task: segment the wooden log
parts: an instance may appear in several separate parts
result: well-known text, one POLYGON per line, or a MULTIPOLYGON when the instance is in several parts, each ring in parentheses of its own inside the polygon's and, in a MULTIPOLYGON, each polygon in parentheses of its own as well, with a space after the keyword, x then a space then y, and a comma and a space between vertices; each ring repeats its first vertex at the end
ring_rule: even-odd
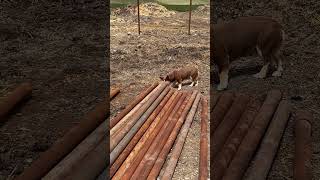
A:
POLYGON ((164 171, 164 173, 162 177, 159 179, 167 179, 167 178, 171 179, 172 176, 176 166, 178 159, 179 158, 182 151, 183 146, 189 129, 191 125, 197 108, 201 96, 202 95, 198 94, 195 100, 187 117, 185 123, 182 128, 178 138, 177 137, 176 143, 172 151, 172 153, 167 165, 164 171))
POLYGON ((201 116, 201 120, 200 145, 200 151, 199 170, 199 174, 198 179, 201 180, 207 180, 209 175, 208 168, 209 167, 208 160, 208 147, 209 144, 208 139, 208 103, 206 98, 202 96, 202 103, 201 101, 202 107, 201 116))
POLYGON ((110 92, 110 100, 112 100, 119 92, 120 94, 120 89, 118 88, 112 88, 110 92))
POLYGON ((223 120, 219 125, 216 130, 213 134, 211 141, 212 150, 210 154, 213 158, 219 153, 226 141, 228 137, 234 128, 241 117, 241 116, 245 110, 250 99, 248 96, 242 94, 238 94, 232 104, 230 108, 225 116, 223 120))
POLYGON ((107 151, 106 146, 107 136, 105 136, 105 137, 94 150, 90 151, 77 165, 73 167, 71 171, 70 170, 68 174, 69 175, 62 179, 69 180, 95 180, 103 171, 107 166, 108 162, 108 153, 105 152, 107 151))
POLYGON ((261 106, 260 102, 252 99, 249 103, 248 106, 245 111, 242 115, 239 121, 221 150, 215 157, 212 157, 213 160, 210 169, 211 167, 212 177, 213 179, 217 180, 221 179, 229 164, 237 150, 241 142, 246 134, 261 106))
POLYGON ((175 131, 175 126, 178 122, 179 118, 184 112, 187 107, 186 107, 190 98, 185 92, 184 95, 187 95, 184 100, 183 100, 181 105, 172 118, 169 117, 167 121, 168 123, 163 126, 158 135, 152 143, 150 147, 137 167, 132 175, 128 176, 130 174, 129 173, 124 175, 125 178, 129 177, 134 180, 135 179, 139 180, 139 179, 143 178, 143 179, 147 177, 155 162, 159 154, 164 146, 170 135, 172 131, 175 131))
POLYGON ((235 156, 231 162, 222 180, 237 180, 241 179, 246 170, 255 151, 258 146, 261 139, 262 138, 275 111, 281 98, 281 91, 276 90, 269 91, 265 100, 262 106, 254 120, 251 129, 245 137, 241 143, 237 152, 235 156))
POLYGON ((311 162, 312 156, 312 129, 313 115, 309 112, 303 110, 299 110, 296 114, 295 123, 295 147, 294 164, 294 168, 293 179, 296 180, 311 180, 312 178, 312 166, 311 162))
POLYGON ((107 128, 108 123, 109 122, 105 121, 103 123, 86 138, 71 152, 50 171, 47 175, 42 178, 44 180, 58 180, 62 179, 70 172, 72 168, 78 164, 81 159, 82 159, 100 143, 108 132, 106 126, 107 128))
MULTIPOLYGON (((131 116, 128 115, 124 117, 124 119, 128 117, 129 121, 121 126, 114 134, 114 131, 113 130, 119 125, 117 125, 111 130, 110 135, 110 153, 114 148, 129 131, 133 126, 139 119, 147 110, 156 99, 167 86, 170 83, 166 82, 164 82, 159 85, 159 89, 156 88, 154 92, 150 93, 150 97, 144 102, 144 99, 141 103, 141 108, 140 108, 131 116)), ((149 96, 148 94, 147 98, 149 96)))
MULTIPOLYGON (((112 177, 127 157, 136 145, 140 139, 144 134, 144 137, 148 136, 159 123, 160 122, 159 120, 164 117, 167 112, 171 110, 167 108, 170 107, 174 107, 173 103, 177 95, 177 91, 173 92, 171 90, 168 94, 170 97, 166 104, 165 104, 163 108, 161 108, 162 104, 160 106, 161 110, 160 112, 155 118, 151 117, 147 119, 147 120, 135 135, 131 140, 130 142, 121 153, 118 157, 114 163, 109 163, 112 165, 110 169, 110 176, 112 177), (173 93, 172 95, 169 94, 173 93)), ((138 149, 138 144, 137 147, 138 149)))
POLYGON ((281 138, 286 126, 289 117, 290 111, 290 106, 288 102, 289 101, 283 100, 279 103, 279 105, 272 120, 264 137, 262 141, 259 149, 254 158, 252 168, 248 173, 248 175, 247 179, 250 180, 263 180, 267 179, 268 174, 271 167, 280 143, 281 138))
POLYGON ((210 134, 213 134, 225 115, 230 107, 233 101, 234 96, 233 93, 229 92, 224 92, 219 99, 218 103, 210 114, 210 121, 212 122, 210 126, 210 134))
MULTIPOLYGON (((177 123, 176 123, 174 128, 164 145, 157 158, 153 165, 154 166, 150 166, 151 168, 150 172, 147 176, 147 179, 152 180, 157 178, 166 159, 172 147, 174 142, 175 142, 176 138, 180 131, 180 129, 184 123, 188 114, 189 110, 195 112, 197 107, 195 105, 193 110, 192 107, 194 103, 198 93, 197 91, 194 91, 190 98, 188 103, 186 106, 186 107, 181 115, 178 119, 177 123)), ((161 178, 164 179, 166 178, 161 178)))
POLYGON ((124 126, 124 124, 128 123, 130 119, 129 117, 131 117, 139 111, 144 104, 146 104, 150 98, 155 92, 159 91, 161 84, 160 84, 154 89, 144 98, 127 114, 120 120, 119 121, 114 127, 110 129, 110 137, 114 136, 119 130, 120 129, 124 126))
POLYGON ((86 137, 98 126, 107 118, 109 106, 108 99, 100 103, 91 111, 87 114, 83 120, 81 120, 79 124, 73 128, 68 132, 60 139, 53 144, 48 150, 41 154, 39 158, 32 163, 30 167, 29 167, 20 175, 15 179, 20 180, 36 180, 41 178, 45 175, 62 159, 69 153, 86 137))
POLYGON ((170 91, 172 92, 168 94, 168 93, 170 89, 171 88, 167 87, 166 88, 153 103, 148 109, 140 118, 137 122, 132 128, 124 137, 114 149, 110 154, 110 164, 112 164, 122 151, 127 145, 140 128, 148 118, 152 118, 154 119, 161 110, 169 98, 172 94, 174 92, 170 91), (166 96, 167 94, 170 95, 170 96, 166 96), (164 100, 166 101, 161 101, 164 100))
POLYGON ((174 101, 169 107, 165 107, 167 110, 164 116, 160 118, 155 120, 155 122, 159 122, 153 127, 150 127, 146 133, 143 136, 138 143, 131 152, 127 158, 115 174, 112 179, 126 179, 123 177, 125 173, 131 174, 127 177, 130 177, 133 173, 137 166, 138 166, 144 155, 147 151, 151 144, 158 135, 159 132, 162 128, 168 122, 168 118, 174 115, 181 104, 185 97, 182 93, 178 92, 177 96, 174 100, 174 101))
POLYGON ((157 87, 159 83, 158 82, 154 83, 154 84, 147 88, 137 96, 135 98, 132 102, 114 118, 110 121, 110 129, 112 129, 124 116, 128 113, 143 99, 156 87, 157 87))
POLYGON ((5 120, 5 118, 12 109, 21 102, 26 99, 30 97, 32 92, 32 85, 29 83, 23 83, 18 86, 10 93, 9 93, 4 97, 0 99, 0 122, 4 122, 5 120))

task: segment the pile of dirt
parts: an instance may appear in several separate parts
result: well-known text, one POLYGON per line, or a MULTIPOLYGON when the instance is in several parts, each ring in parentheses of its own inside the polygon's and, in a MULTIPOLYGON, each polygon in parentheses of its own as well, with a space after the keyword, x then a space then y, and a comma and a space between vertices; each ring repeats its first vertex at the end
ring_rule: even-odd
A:
MULTIPOLYGON (((156 3, 154 3, 148 2, 150 3, 146 3, 140 4, 140 14, 141 16, 160 17, 169 17, 175 14, 175 11, 171 11, 167 9, 163 6, 156 3)), ((138 11, 137 12, 137 7, 136 5, 132 5, 125 8, 116 8, 113 10, 112 11, 112 16, 119 15, 137 15, 138 11)))
POLYGON ((199 5, 195 11, 197 14, 209 14, 210 12, 210 5, 201 5, 200 7, 199 5))

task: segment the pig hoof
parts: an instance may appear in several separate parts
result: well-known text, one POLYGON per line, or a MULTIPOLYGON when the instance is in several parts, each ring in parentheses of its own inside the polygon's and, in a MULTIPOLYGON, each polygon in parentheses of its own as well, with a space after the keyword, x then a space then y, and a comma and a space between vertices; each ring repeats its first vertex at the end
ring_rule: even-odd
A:
POLYGON ((273 72, 272 76, 275 77, 280 77, 282 75, 280 71, 276 71, 274 72, 273 72))
POLYGON ((266 77, 264 76, 259 73, 255 74, 252 76, 259 79, 262 79, 266 77))

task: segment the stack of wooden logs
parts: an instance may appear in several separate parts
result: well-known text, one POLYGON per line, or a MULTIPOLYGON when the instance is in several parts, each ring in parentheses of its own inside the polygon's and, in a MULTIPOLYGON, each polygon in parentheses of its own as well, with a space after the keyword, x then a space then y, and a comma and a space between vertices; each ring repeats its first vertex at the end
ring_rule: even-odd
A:
MULTIPOLYGON (((212 95, 211 108, 211 124, 210 128, 211 148, 210 154, 212 164, 210 168, 212 179, 219 180, 237 180, 242 179, 246 174, 246 179, 255 180, 265 180, 272 165, 290 114, 291 109, 287 100, 282 100, 282 95, 280 91, 271 89, 268 93, 263 103, 256 99, 240 93, 227 92, 220 94, 212 95)), ((306 149, 304 140, 310 140, 310 135, 307 130, 305 137, 296 142, 296 147, 298 144, 298 149, 306 149)), ((306 163, 302 163, 311 157, 303 158, 306 156, 302 151, 296 150, 296 157, 304 156, 299 161, 304 168, 306 163)), ((302 174, 309 173, 306 169, 302 174)), ((298 131, 301 135, 301 126, 298 131)), ((306 119, 311 119, 309 115, 306 119)), ((300 175, 300 177, 305 177, 305 175, 300 175)), ((310 121, 304 121, 305 124, 310 121)), ((301 180, 306 178, 297 178, 301 180)))
MULTIPOLYGON (((153 85, 140 94, 127 108, 110 121, 110 177, 113 179, 156 179, 158 176, 161 179, 171 179, 173 175, 188 132, 196 112, 201 96, 197 91, 178 91, 170 87, 168 82, 162 82, 153 85), (169 159, 167 157, 171 149, 171 155, 169 159), (164 165, 167 159, 166 167, 164 165)), ((207 100, 203 98, 203 104, 207 107, 207 100)), ((208 147, 208 142, 204 142, 208 147)), ((103 173, 106 174, 107 170, 103 173)))
POLYGON ((109 115, 109 100, 113 99, 120 91, 118 88, 112 88, 110 92, 110 97, 101 102, 82 119, 79 124, 74 127, 69 131, 60 139, 53 144, 48 150, 42 153, 38 159, 37 159, 19 176, 15 179, 21 180, 32 179, 56 180, 65 179, 75 179, 80 180, 95 179, 107 166, 108 155, 106 152, 106 145, 109 132, 107 127, 108 123, 107 118, 109 115))

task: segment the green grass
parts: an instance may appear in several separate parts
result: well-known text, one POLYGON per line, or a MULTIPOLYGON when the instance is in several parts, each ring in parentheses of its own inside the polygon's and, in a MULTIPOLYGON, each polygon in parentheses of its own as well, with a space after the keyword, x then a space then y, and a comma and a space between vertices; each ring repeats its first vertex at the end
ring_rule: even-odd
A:
MULTIPOLYGON (((166 7, 167 9, 171 10, 180 11, 184 12, 189 10, 189 5, 190 1, 188 0, 140 0, 140 3, 153 2, 155 2, 166 7)), ((111 8, 121 7, 125 7, 132 4, 136 4, 137 1, 135 0, 111 0, 111 8)), ((193 0, 192 5, 192 10, 196 9, 198 6, 202 5, 209 4, 209 0, 193 0)))

